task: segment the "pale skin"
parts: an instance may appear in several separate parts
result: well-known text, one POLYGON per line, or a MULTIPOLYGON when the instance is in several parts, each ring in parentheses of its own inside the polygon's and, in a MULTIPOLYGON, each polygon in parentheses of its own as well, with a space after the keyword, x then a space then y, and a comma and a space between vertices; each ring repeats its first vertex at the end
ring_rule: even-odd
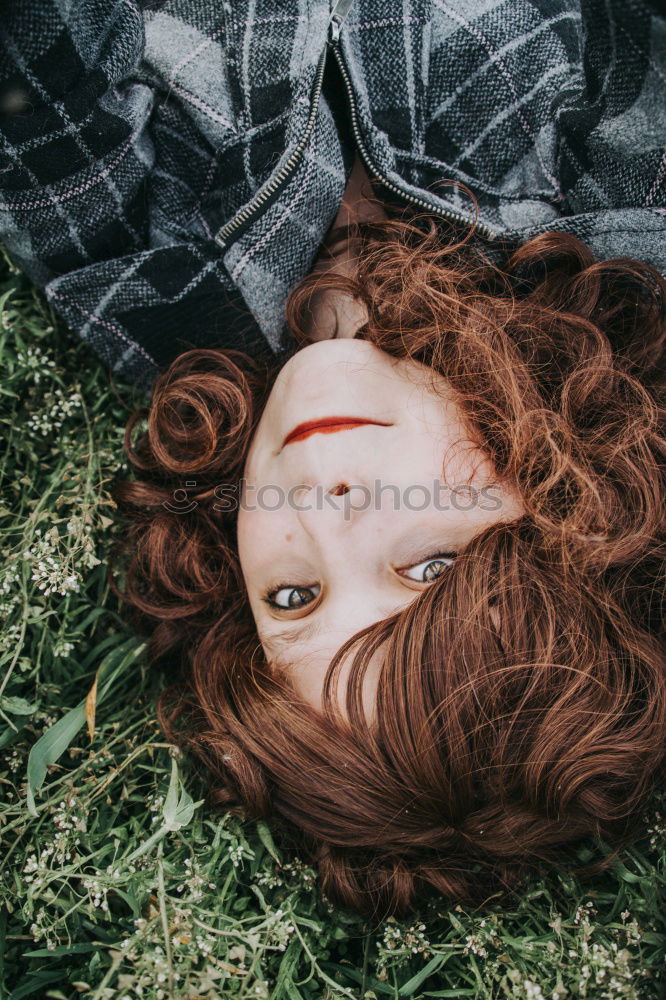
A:
MULTIPOLYGON (((394 358, 354 334, 366 319, 362 305, 329 294, 313 310, 315 342, 299 350, 280 371, 254 435, 244 468, 244 491, 238 517, 239 558, 258 635, 267 658, 286 668, 301 698, 321 710, 323 680, 331 660, 346 638, 404 608, 451 565, 457 551, 488 525, 517 518, 524 512, 519 497, 498 482, 490 461, 469 439, 447 380, 418 362, 394 358), (350 415, 378 421, 329 433, 320 432, 283 444, 286 435, 300 423, 330 415, 350 415)), ((335 224, 346 224, 350 210, 369 218, 382 210, 365 199, 371 192, 368 177, 357 159, 335 224)), ((372 659, 363 684, 363 706, 369 720, 373 718, 377 680, 382 662, 381 648, 372 659)), ((339 676, 338 701, 344 718, 346 680, 352 656, 346 656, 339 676)))

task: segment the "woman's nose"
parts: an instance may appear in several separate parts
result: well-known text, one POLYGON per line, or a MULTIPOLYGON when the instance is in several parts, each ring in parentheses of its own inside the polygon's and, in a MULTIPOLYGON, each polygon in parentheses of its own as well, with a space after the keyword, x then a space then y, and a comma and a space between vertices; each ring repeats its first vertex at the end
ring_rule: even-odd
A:
POLYGON ((357 522, 367 504, 366 490, 357 491, 354 484, 351 480, 336 478, 315 483, 299 492, 296 505, 297 513, 303 527, 310 533, 326 531, 332 528, 336 531, 343 526, 350 526, 357 522))
POLYGON ((346 494, 350 492, 350 489, 347 483, 343 482, 338 482, 334 487, 330 488, 328 492, 332 495, 338 496, 346 494))

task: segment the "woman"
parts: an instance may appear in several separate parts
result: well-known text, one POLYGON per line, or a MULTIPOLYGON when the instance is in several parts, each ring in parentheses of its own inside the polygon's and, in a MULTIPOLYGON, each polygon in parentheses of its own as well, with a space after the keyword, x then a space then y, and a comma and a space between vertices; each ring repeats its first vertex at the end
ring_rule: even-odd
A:
MULTIPOLYGON (((116 370, 150 382, 142 351, 177 355, 153 383, 146 433, 126 440, 138 480, 117 486, 117 501, 128 518, 123 595, 151 636, 151 654, 177 666, 177 685, 161 699, 160 718, 167 735, 195 750, 211 775, 210 801, 281 820, 292 843, 316 861, 327 896, 364 913, 407 913, 425 888, 477 902, 516 883, 537 860, 571 861, 571 850, 590 834, 618 847, 638 833, 643 806, 664 769, 666 682, 664 676, 664 304, 661 139, 636 111, 654 102, 659 17, 611 24, 634 44, 614 47, 613 79, 599 76, 610 24, 563 3, 544 16, 521 4, 510 21, 491 8, 441 2, 424 9, 344 3, 301 11, 273 6, 247 17, 227 6, 215 28, 202 11, 173 55, 175 4, 141 11, 147 44, 130 88, 135 112, 146 87, 170 84, 153 120, 147 249, 87 264, 44 285, 85 337, 96 331, 116 370), (179 185, 165 149, 183 140, 193 175, 179 185), (207 128, 210 147, 205 183, 193 151, 207 128), (187 300, 199 330, 176 331, 187 300), (201 55, 217 52, 216 75, 202 73, 201 55), (379 179, 382 202, 373 199, 366 172, 379 179), (459 200, 464 190, 479 210, 476 220, 459 200), (240 335, 240 302, 253 314, 240 335), (201 96, 202 79, 217 101, 201 96)), ((148 161, 148 144, 132 146, 138 164, 148 161)), ((132 227, 142 239, 140 210, 137 193, 132 227)), ((88 224, 68 212, 67 228, 88 224)))

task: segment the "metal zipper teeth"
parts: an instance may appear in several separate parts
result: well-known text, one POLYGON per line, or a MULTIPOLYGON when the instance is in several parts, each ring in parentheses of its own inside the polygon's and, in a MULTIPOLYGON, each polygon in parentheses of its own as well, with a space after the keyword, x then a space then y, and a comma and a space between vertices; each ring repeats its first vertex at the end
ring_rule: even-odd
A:
MULTIPOLYGON (((457 213, 453 210, 444 210, 404 190, 386 177, 377 169, 368 152, 360 133, 356 103, 348 72, 339 47, 339 43, 336 39, 330 43, 342 74, 350 105, 352 130, 357 147, 361 156, 370 172, 390 191, 413 204, 444 219, 470 226, 472 221, 463 214, 457 213)), ((482 223, 477 223, 475 230, 491 240, 495 239, 497 234, 489 227, 482 223)))
MULTIPOLYGON (((379 171, 370 156, 361 136, 356 103, 348 72, 339 47, 340 18, 333 16, 331 25, 334 36, 326 45, 320 57, 315 82, 310 113, 301 139, 285 164, 269 183, 266 188, 220 230, 214 239, 222 249, 226 248, 230 236, 256 214, 286 180, 300 161, 315 126, 328 48, 332 49, 341 72, 349 101, 352 129, 356 145, 367 168, 381 183, 388 190, 421 209, 433 213, 446 220, 470 226, 469 218, 450 209, 444 210, 402 189, 379 171)), ((497 235, 491 228, 482 223, 477 223, 475 230, 491 240, 497 235)))
POLYGON ((327 51, 326 46, 320 57, 314 86, 310 113, 302 136, 294 150, 285 164, 264 189, 243 209, 231 220, 223 226, 215 237, 215 241, 224 249, 230 235, 245 224, 252 216, 256 215, 266 201, 273 195, 289 176, 300 160, 314 129, 323 80, 327 51))

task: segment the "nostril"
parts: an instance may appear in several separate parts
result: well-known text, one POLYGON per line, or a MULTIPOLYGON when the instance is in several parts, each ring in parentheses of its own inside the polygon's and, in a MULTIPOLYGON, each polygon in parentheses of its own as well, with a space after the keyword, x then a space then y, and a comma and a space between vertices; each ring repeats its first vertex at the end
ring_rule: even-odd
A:
POLYGON ((343 495, 349 492, 349 486, 345 483, 339 483, 336 487, 330 490, 330 494, 336 496, 343 495))

